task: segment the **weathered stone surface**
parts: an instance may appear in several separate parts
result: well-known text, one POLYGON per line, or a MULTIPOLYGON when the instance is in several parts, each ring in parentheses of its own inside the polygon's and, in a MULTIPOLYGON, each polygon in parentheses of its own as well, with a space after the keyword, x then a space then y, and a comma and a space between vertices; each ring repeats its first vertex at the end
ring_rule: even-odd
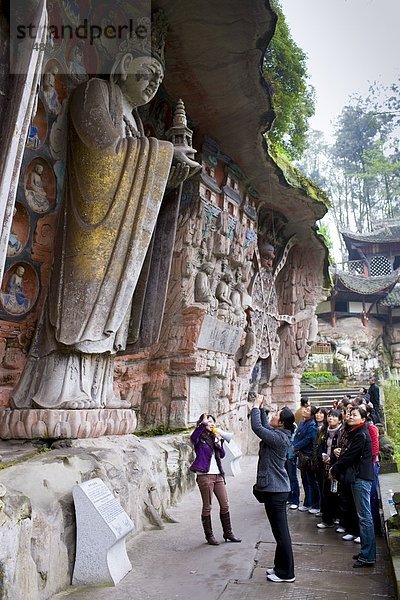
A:
POLYGON ((338 364, 342 366, 343 374, 360 378, 369 376, 370 374, 383 365, 383 323, 373 317, 369 318, 367 327, 362 326, 358 317, 345 317, 337 319, 336 326, 332 327, 330 323, 323 319, 319 318, 318 323, 318 341, 323 342, 327 342, 331 344, 334 352, 334 356, 338 364))
POLYGON ((197 347, 201 349, 206 349, 229 354, 233 354, 238 350, 243 333, 242 329, 230 325, 208 315, 205 315, 197 342, 197 347))
POLYGON ((154 518, 149 520, 149 514, 156 515, 161 523, 169 518, 168 509, 171 504, 177 502, 194 482, 194 478, 187 471, 192 458, 192 449, 187 436, 165 436, 161 438, 140 439, 130 435, 86 440, 69 441, 69 448, 58 448, 17 465, 8 467, 0 472, 0 483, 6 487, 6 493, 0 500, 5 504, 0 514, 0 561, 3 571, 3 585, 10 600, 45 600, 67 586, 71 581, 75 550, 76 531, 72 495, 73 485, 98 477, 103 480, 135 524, 135 533, 154 526, 154 518))

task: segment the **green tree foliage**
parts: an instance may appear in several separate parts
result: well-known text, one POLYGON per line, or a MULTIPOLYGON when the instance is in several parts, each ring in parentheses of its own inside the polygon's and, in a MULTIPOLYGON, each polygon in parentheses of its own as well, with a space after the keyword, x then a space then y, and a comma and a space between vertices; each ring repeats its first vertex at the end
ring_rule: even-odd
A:
POLYGON ((306 66, 306 55, 296 44, 291 35, 281 8, 277 0, 273 0, 272 4, 278 18, 275 32, 266 53, 264 61, 264 75, 270 86, 276 118, 268 135, 273 144, 291 159, 299 158, 307 147, 307 135, 309 118, 315 113, 314 89, 307 84, 308 74, 306 66))
POLYGON ((353 96, 338 118, 335 129, 335 141, 331 145, 324 143, 321 132, 310 132, 309 137, 309 147, 298 166, 326 192, 332 202, 332 214, 339 231, 349 229, 364 232, 376 228, 378 222, 400 217, 400 155, 398 137, 400 122, 400 87, 395 84, 387 88, 373 84, 367 97, 353 96))

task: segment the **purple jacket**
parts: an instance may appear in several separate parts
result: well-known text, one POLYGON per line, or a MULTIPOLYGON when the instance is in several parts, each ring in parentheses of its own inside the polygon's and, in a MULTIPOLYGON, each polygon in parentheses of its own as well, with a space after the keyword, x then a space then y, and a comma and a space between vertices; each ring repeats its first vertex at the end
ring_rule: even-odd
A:
MULTIPOLYGON (((190 438, 195 450, 196 457, 190 468, 191 471, 204 473, 208 473, 213 452, 213 450, 206 441, 200 435, 206 430, 206 425, 200 423, 193 432, 190 438)), ((222 438, 220 447, 217 446, 215 452, 219 452, 220 458, 224 458, 225 452, 223 445, 223 440, 222 438)))

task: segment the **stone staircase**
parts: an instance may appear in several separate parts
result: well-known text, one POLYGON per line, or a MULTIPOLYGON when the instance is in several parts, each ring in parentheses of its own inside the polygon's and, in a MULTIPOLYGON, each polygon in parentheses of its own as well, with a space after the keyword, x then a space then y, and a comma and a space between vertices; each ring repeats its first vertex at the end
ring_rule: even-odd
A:
POLYGON ((338 388, 320 389, 306 385, 301 387, 301 397, 308 396, 310 400, 310 403, 318 406, 322 406, 330 408, 335 400, 342 399, 345 394, 349 394, 353 397, 357 395, 361 386, 348 388, 342 387, 338 388))

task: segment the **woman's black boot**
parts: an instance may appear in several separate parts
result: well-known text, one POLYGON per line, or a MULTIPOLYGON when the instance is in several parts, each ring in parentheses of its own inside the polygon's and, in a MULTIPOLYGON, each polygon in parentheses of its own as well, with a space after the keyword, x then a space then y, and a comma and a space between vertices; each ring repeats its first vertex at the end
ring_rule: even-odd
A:
POLYGON ((229 541, 238 543, 241 542, 241 539, 235 537, 232 531, 230 519, 230 512, 222 514, 220 512, 220 517, 223 529, 223 536, 225 540, 225 542, 229 541))
POLYGON ((211 521, 211 517, 210 515, 208 516, 202 516, 202 522, 206 539, 208 544, 213 545, 219 545, 219 543, 215 538, 213 534, 211 521))

